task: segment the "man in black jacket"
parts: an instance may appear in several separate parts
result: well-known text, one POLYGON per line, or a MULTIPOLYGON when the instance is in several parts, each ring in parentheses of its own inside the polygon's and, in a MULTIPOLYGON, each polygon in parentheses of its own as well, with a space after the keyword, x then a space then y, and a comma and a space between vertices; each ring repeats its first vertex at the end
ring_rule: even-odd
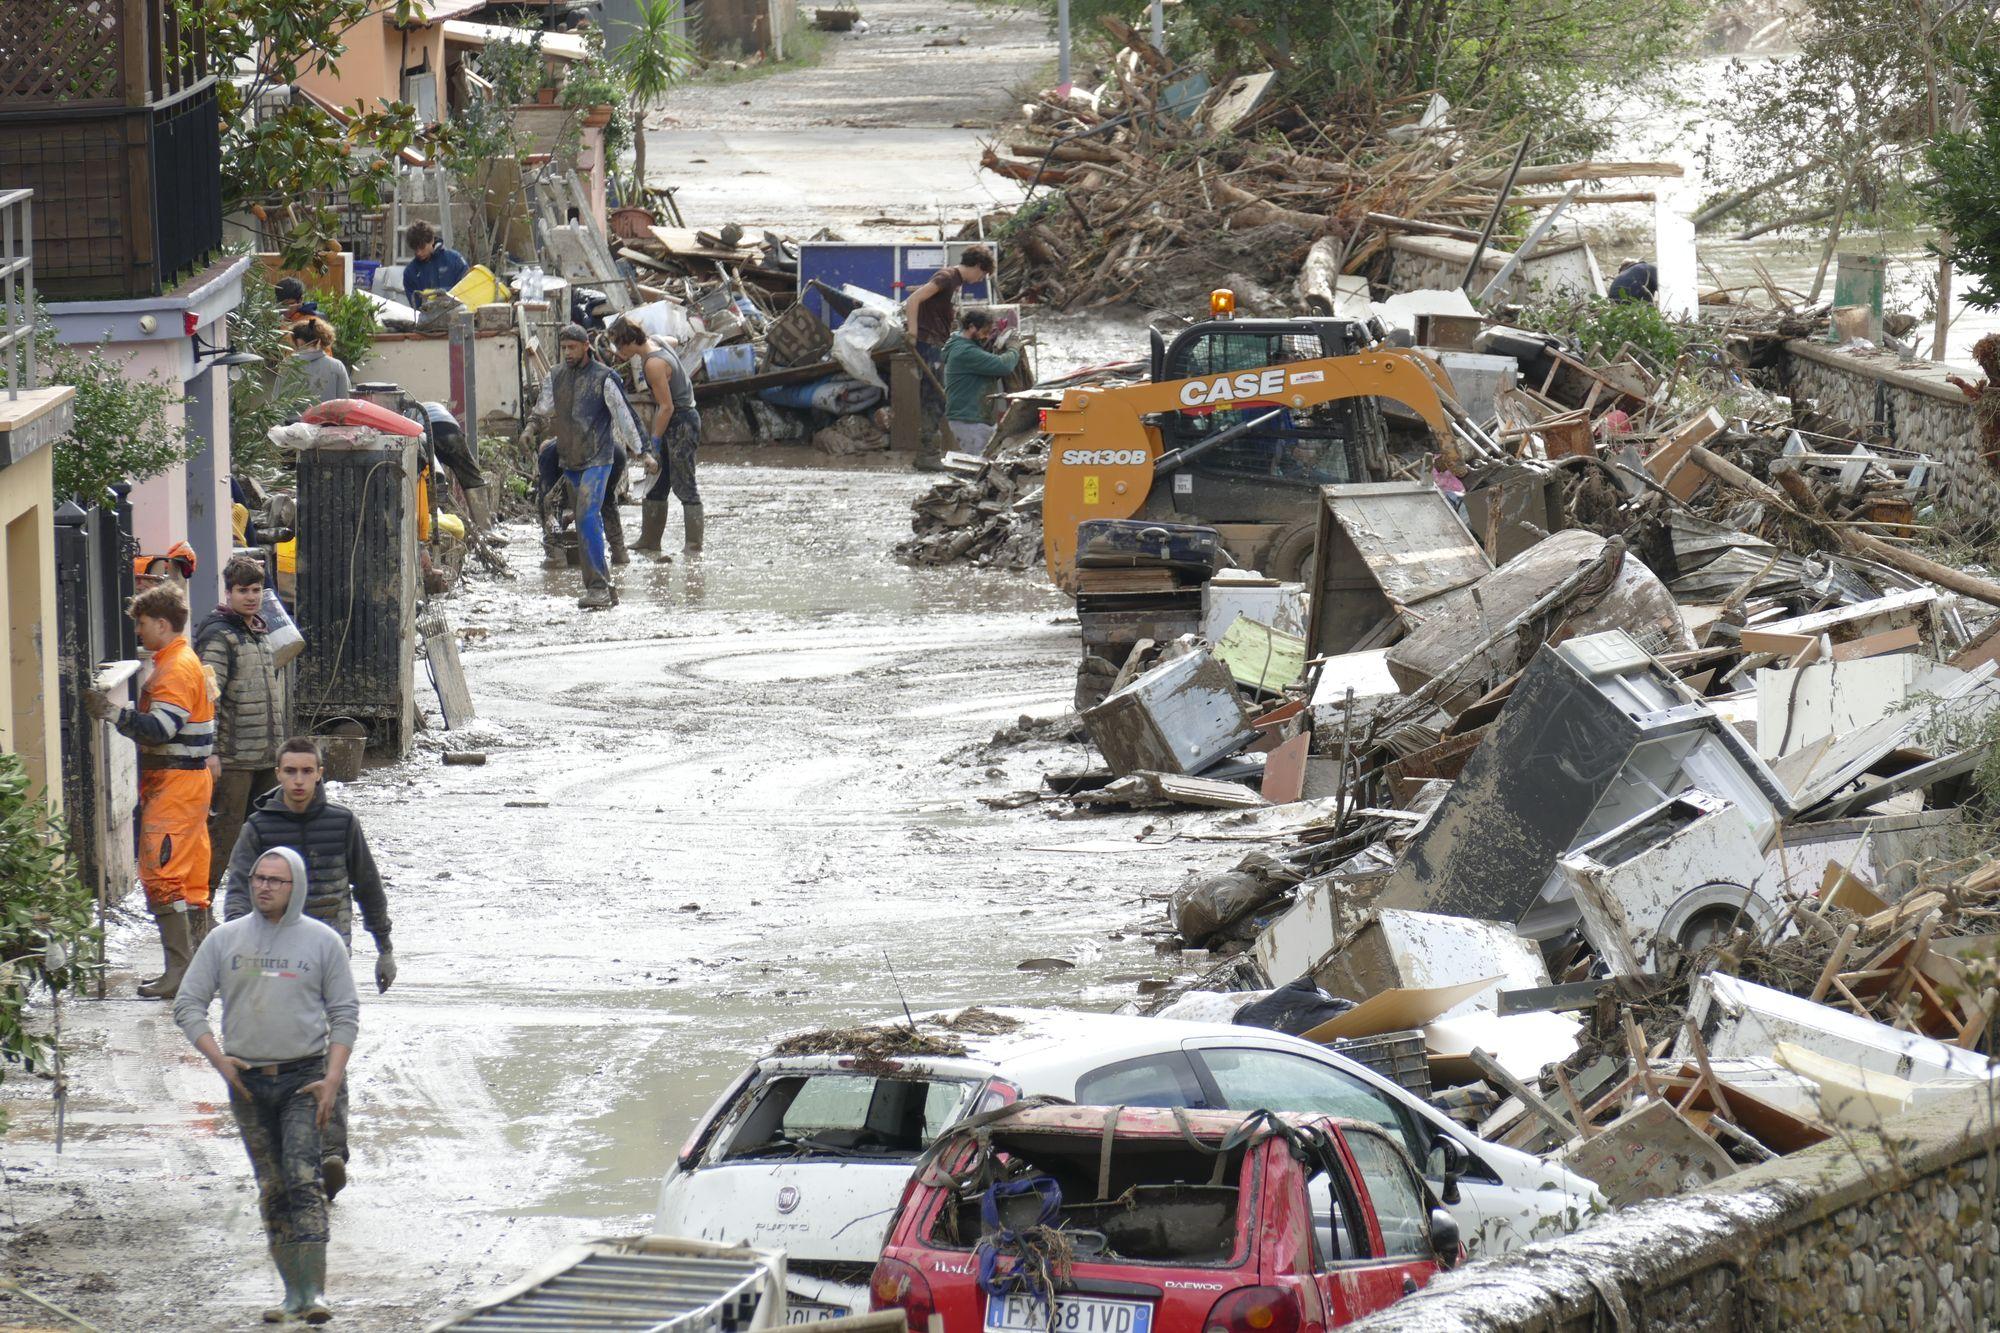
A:
MULTIPOLYGON (((277 765, 278 787, 255 804, 237 837, 226 874, 225 920, 234 920, 254 910, 249 889, 249 874, 261 856, 277 848, 291 848, 304 859, 309 880, 304 912, 334 929, 351 949, 353 904, 359 902, 363 923, 379 950, 374 972, 379 992, 386 992, 397 976, 386 896, 358 818, 350 809, 327 801, 323 788, 321 759, 314 741, 295 737, 280 746, 277 765)), ((335 1111, 323 1133, 322 1177, 329 1200, 344 1186, 349 1152, 347 1137, 347 1089, 343 1083, 335 1111)))

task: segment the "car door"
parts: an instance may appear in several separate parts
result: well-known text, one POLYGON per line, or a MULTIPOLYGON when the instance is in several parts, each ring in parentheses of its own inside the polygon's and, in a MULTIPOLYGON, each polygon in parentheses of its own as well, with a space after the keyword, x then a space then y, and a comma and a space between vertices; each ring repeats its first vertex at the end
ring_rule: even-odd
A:
POLYGON ((1430 1196, 1409 1158, 1396 1140, 1370 1126, 1352 1125, 1331 1132, 1329 1141, 1344 1147, 1372 1218, 1372 1233, 1379 1262, 1370 1272, 1367 1290, 1371 1312, 1395 1301, 1427 1284, 1440 1268, 1431 1236, 1430 1196))
POLYGON ((1314 1214, 1313 1279, 1332 1327, 1337 1328, 1388 1306, 1408 1292, 1403 1262, 1388 1255, 1367 1200, 1357 1185, 1359 1175, 1332 1127, 1317 1137, 1307 1187, 1314 1214))
MULTIPOLYGON (((1190 1039, 1185 1045, 1203 1082, 1203 1093, 1212 1107, 1232 1109, 1268 1109, 1328 1114, 1375 1123, 1402 1141, 1439 1193, 1443 1186, 1443 1155, 1434 1142, 1445 1130, 1411 1105, 1409 1096, 1377 1084, 1362 1072, 1300 1052, 1219 1037, 1190 1039)), ((1460 1202, 1449 1206, 1467 1237, 1479 1237, 1486 1220, 1487 1197, 1499 1186, 1499 1178, 1468 1149, 1467 1169, 1461 1176, 1460 1202)))

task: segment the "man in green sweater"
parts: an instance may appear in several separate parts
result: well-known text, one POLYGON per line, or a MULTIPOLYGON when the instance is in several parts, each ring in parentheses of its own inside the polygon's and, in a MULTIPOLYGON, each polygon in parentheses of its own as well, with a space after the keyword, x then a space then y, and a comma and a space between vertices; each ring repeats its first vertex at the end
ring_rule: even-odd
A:
POLYGON ((992 317, 982 309, 969 309, 961 316, 960 329, 945 344, 941 358, 946 396, 946 417, 960 451, 975 455, 983 454, 994 430, 986 404, 998 382, 1016 368, 1021 354, 1017 348, 1000 354, 987 350, 993 336, 992 317))

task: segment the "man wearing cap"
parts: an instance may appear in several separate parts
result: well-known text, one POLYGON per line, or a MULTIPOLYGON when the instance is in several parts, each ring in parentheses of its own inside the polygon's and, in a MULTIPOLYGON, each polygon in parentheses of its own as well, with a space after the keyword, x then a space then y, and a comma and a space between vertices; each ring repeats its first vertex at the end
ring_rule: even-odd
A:
POLYGON ((601 509, 614 465, 622 457, 636 457, 643 449, 636 417, 625 396, 620 377, 590 355, 589 334, 579 325, 570 323, 559 334, 562 362, 545 380, 534 413, 554 430, 558 462, 576 494, 576 525, 582 549, 585 593, 577 605, 588 610, 616 605, 601 509))

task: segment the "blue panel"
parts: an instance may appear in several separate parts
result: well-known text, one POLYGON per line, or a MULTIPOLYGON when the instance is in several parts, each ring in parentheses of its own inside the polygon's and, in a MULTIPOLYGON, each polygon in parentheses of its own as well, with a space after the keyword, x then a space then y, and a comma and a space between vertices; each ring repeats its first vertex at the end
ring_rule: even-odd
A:
MULTIPOLYGON (((809 285, 813 278, 836 290, 849 283, 900 303, 948 262, 955 262, 973 242, 842 243, 838 242, 802 242, 800 246, 799 281, 802 301, 831 328, 837 328, 841 319, 828 310, 823 299, 809 285)), ((961 288, 961 300, 981 302, 990 300, 989 283, 981 282, 961 288)))

